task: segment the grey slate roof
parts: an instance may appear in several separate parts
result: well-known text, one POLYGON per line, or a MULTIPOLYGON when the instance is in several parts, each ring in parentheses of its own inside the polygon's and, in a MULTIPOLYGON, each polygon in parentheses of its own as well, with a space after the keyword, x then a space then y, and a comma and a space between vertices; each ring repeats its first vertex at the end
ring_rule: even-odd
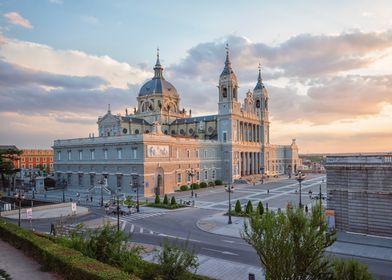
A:
POLYGON ((188 118, 181 119, 177 119, 170 124, 180 124, 193 123, 197 123, 203 121, 212 121, 217 119, 217 115, 211 115, 207 116, 203 116, 188 118))
POLYGON ((131 123, 147 125, 151 125, 150 123, 143 119, 134 117, 135 116, 122 116, 122 120, 125 121, 130 121, 131 123))

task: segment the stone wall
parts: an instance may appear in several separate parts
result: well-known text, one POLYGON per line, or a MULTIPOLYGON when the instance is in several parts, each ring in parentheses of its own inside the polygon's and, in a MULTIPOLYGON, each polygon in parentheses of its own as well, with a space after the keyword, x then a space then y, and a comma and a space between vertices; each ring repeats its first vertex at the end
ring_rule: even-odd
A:
POLYGON ((392 162, 390 162, 390 155, 379 155, 377 156, 358 156, 336 157, 327 157, 326 171, 327 175, 328 209, 335 210, 335 219, 337 229, 341 230, 375 235, 388 236, 392 236, 392 162))

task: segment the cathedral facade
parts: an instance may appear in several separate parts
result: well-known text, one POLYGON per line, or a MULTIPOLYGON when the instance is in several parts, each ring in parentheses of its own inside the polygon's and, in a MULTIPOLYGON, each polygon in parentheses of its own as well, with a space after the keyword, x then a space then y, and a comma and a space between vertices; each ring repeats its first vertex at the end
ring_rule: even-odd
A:
POLYGON ((205 116, 192 117, 192 112, 180 108, 180 95, 174 86, 164 78, 163 71, 158 52, 153 78, 142 86, 137 97, 138 107, 131 112, 126 111, 124 115, 112 114, 109 106, 107 113, 98 119, 98 137, 91 135, 87 138, 59 140, 54 141, 54 166, 57 180, 66 182, 68 187, 84 191, 91 190, 102 177, 106 178, 107 187, 111 192, 120 189, 124 193, 133 193, 135 186, 140 187, 142 195, 149 196, 174 192, 181 186, 204 181, 208 182, 220 179, 230 184, 237 179, 249 177, 255 179, 263 174, 270 176, 295 173, 299 164, 298 149, 294 139, 290 145, 270 145, 269 94, 262 81, 260 67, 254 91, 248 91, 242 105, 238 100, 238 83, 227 52, 223 70, 219 77, 218 92, 218 114, 205 116))

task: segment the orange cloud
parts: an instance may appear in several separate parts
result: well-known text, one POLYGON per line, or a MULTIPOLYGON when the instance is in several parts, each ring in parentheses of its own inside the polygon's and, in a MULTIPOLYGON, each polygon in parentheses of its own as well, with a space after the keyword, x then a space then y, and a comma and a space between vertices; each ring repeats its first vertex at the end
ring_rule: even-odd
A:
POLYGON ((33 27, 29 21, 21 16, 19 13, 15 12, 11 12, 4 14, 4 16, 8 21, 8 22, 12 24, 21 26, 28 29, 32 29, 33 27))

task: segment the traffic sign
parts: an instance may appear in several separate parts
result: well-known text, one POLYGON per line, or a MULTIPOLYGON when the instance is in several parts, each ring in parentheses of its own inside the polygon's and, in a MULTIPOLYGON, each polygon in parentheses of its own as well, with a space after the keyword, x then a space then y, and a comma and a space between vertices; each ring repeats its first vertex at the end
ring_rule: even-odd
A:
POLYGON ((26 218, 31 220, 32 218, 32 208, 28 208, 27 210, 26 208, 26 218))

